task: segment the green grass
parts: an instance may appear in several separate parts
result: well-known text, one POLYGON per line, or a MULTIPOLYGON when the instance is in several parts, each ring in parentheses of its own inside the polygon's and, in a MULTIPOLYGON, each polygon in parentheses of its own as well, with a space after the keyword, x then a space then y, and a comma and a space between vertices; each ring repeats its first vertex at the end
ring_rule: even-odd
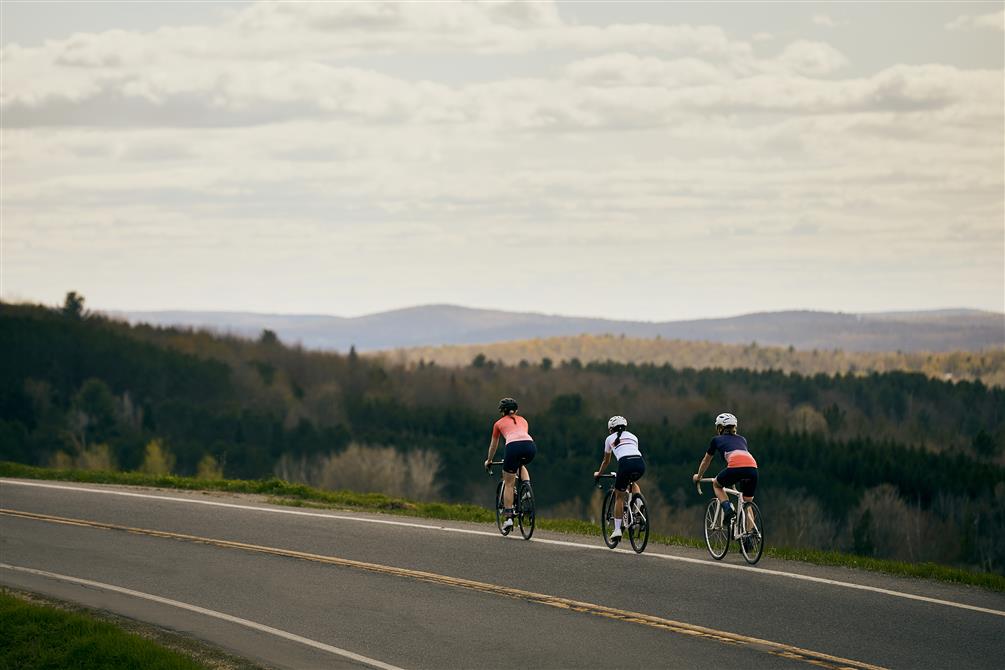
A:
POLYGON ((79 670, 101 669, 198 670, 205 667, 180 654, 164 648, 135 634, 128 633, 111 624, 84 615, 30 603, 5 593, 0 593, 0 667, 26 670, 68 668, 79 670))
POLYGON ((191 490, 260 494, 291 500, 320 503, 328 507, 348 507, 436 519, 484 522, 494 522, 494 514, 485 508, 474 505, 414 502, 377 493, 358 493, 346 491, 326 491, 300 484, 294 484, 275 478, 264 480, 208 480, 170 475, 152 475, 136 472, 119 472, 68 470, 35 467, 9 462, 0 462, 0 476, 33 479, 142 486, 191 490))
MULTIPOLYGON (((167 488, 261 494, 269 496, 270 502, 294 506, 343 509, 347 508, 433 519, 495 523, 494 511, 477 505, 415 502, 376 493, 363 494, 345 491, 326 491, 277 479, 259 480, 204 480, 188 477, 151 475, 134 472, 103 472, 41 468, 0 461, 0 476, 5 477, 158 487, 167 488)), ((1005 593, 1005 576, 930 563, 911 563, 860 556, 840 552, 770 546, 765 547, 765 556, 825 566, 844 567, 905 577, 920 578, 981 587, 1005 593)), ((600 530, 597 525, 582 520, 538 518, 537 525, 539 529, 575 535, 599 536, 600 530)), ((696 537, 670 536, 653 533, 649 541, 665 545, 704 548, 704 542, 696 537)))

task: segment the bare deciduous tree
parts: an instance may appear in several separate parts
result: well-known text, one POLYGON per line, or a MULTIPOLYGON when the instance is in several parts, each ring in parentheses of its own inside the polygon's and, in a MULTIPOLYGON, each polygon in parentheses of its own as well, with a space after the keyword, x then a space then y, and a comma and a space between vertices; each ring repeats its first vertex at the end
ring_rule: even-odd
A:
POLYGON ((305 458, 295 459, 286 454, 279 461, 275 469, 276 475, 286 480, 303 483, 330 490, 349 490, 359 492, 375 492, 422 501, 434 500, 440 497, 442 486, 438 478, 441 465, 439 453, 423 450, 400 452, 390 447, 365 446, 353 443, 343 451, 309 460, 305 458))

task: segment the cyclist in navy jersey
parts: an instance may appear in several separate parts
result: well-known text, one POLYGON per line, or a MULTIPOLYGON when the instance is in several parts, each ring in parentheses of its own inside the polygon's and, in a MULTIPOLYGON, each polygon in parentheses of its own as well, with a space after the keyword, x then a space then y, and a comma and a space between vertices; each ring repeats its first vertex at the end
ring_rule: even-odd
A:
POLYGON ((741 491, 745 502, 752 502, 758 480, 758 468, 757 463, 749 451, 746 439, 737 434, 738 419, 730 413, 722 413, 716 417, 715 423, 717 435, 712 439, 704 457, 699 465, 697 473, 693 475, 693 481, 698 482, 708 467, 717 451, 723 456, 727 466, 716 476, 713 486, 714 493, 721 502, 727 525, 736 513, 723 488, 735 485, 741 491))
POLYGON ((640 450, 637 436, 627 430, 628 420, 621 416, 612 416, 608 422, 609 435, 605 441, 603 461, 594 476, 596 480, 606 470, 613 452, 618 464, 617 475, 615 481, 615 490, 614 529, 611 535, 612 541, 622 537, 622 521, 626 494, 630 487, 632 495, 642 493, 636 481, 641 478, 645 471, 645 463, 640 450))

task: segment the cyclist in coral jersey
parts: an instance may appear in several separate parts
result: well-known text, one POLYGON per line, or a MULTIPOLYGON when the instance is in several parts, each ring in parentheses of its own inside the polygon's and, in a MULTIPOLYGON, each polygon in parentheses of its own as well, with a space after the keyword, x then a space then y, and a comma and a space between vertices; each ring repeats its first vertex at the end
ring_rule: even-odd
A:
POLYGON ((717 435, 712 440, 698 468, 698 472, 692 476, 696 483, 702 476, 710 464, 716 452, 722 453, 727 466, 717 475, 713 484, 714 493, 721 502, 727 525, 736 513, 723 488, 735 485, 742 494, 745 502, 752 501, 758 483, 758 466, 750 452, 745 438, 737 434, 738 421, 736 417, 729 413, 722 413, 716 417, 715 423, 717 435))
POLYGON ((505 442, 505 452, 503 468, 504 491, 503 496, 505 519, 503 526, 504 530, 513 526, 513 515, 514 485, 518 470, 522 481, 530 481, 530 476, 525 464, 531 462, 536 454, 536 446, 528 431, 528 421, 517 414, 518 404, 513 398, 506 397, 500 400, 498 409, 503 416, 494 423, 488 451, 488 456, 484 464, 485 468, 489 469, 501 436, 505 442))

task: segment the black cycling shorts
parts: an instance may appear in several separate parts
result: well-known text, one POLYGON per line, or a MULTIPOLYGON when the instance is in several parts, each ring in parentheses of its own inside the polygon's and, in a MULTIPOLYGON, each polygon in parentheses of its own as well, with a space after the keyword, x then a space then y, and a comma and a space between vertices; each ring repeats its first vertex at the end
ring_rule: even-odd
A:
POLYGON ((525 440, 523 441, 515 441, 505 445, 505 453, 503 465, 503 470, 508 473, 515 474, 518 472, 520 466, 530 463, 534 458, 536 454, 536 444, 531 440, 525 440))
POLYGON ((736 488, 748 497, 753 497, 756 490, 758 479, 758 469, 755 467, 744 467, 730 468, 726 467, 716 477, 716 481, 723 487, 731 487, 736 483, 736 488))
POLYGON ((615 488, 620 491, 625 492, 631 482, 635 482, 642 477, 645 471, 645 463, 642 457, 633 455, 624 457, 618 460, 618 469, 615 484, 615 488))

